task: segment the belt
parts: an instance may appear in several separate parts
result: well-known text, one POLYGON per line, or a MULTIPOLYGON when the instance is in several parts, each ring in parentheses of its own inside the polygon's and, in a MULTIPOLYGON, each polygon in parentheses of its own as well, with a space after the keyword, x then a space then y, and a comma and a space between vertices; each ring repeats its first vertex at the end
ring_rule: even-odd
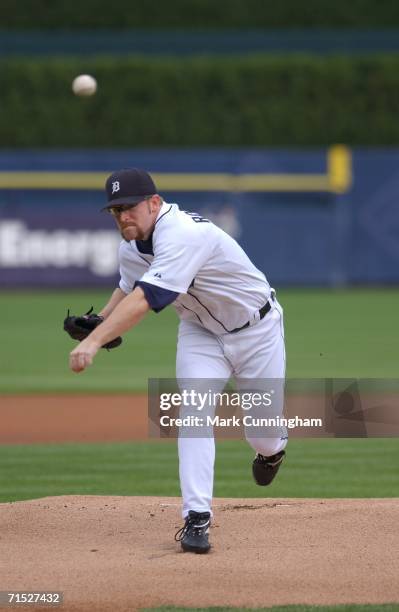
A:
MULTIPOLYGON (((270 301, 267 301, 265 305, 260 309, 259 310, 259 320, 262 320, 265 316, 271 309, 271 306, 270 301)), ((248 321, 242 326, 229 331, 231 332, 229 333, 235 333, 250 326, 250 321, 248 321)))

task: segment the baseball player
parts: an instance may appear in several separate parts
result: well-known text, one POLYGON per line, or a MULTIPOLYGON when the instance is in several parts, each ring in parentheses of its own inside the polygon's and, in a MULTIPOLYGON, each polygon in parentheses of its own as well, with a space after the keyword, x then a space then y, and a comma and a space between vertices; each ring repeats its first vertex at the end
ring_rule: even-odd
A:
MULTIPOLYGON (((102 345, 111 348, 120 344, 122 335, 138 323, 151 310, 158 312, 170 304, 174 306, 180 319, 177 344, 176 373, 178 381, 212 379, 220 391, 232 376, 240 389, 248 389, 248 381, 256 381, 257 389, 261 380, 285 380, 285 353, 282 309, 263 273, 256 268, 235 240, 208 220, 195 213, 183 211, 178 205, 165 202, 159 194, 150 175, 142 170, 131 168, 115 172, 106 181, 107 204, 105 208, 114 218, 123 239, 119 249, 120 283, 98 316, 88 313, 77 322, 83 325, 78 333, 71 329, 78 319, 67 316, 65 327, 73 337, 83 340, 70 354, 70 369, 79 373, 90 365, 102 345)), ((178 444, 180 482, 183 502, 182 515, 185 523, 175 536, 184 551, 206 553, 210 548, 208 532, 212 515, 212 501, 215 448, 213 435, 189 437, 179 435, 178 444)), ((273 435, 259 433, 250 435, 246 430, 246 438, 256 453, 253 463, 253 475, 257 484, 263 486, 271 483, 283 460, 287 439, 286 430, 277 428, 273 435)), ((276 411, 282 413, 282 400, 276 411)))

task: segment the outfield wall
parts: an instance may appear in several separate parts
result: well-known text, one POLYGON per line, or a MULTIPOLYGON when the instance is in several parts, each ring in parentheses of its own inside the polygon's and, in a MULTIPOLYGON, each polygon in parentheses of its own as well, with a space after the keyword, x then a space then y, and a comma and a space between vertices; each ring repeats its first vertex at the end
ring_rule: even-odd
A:
POLYGON ((387 284, 399 282, 399 149, 355 150, 338 159, 338 166, 333 167, 328 150, 282 150, 252 149, 220 150, 195 150, 11 151, 0 151, 0 283, 1 287, 112 286, 118 281, 116 253, 119 239, 111 218, 98 210, 104 205, 103 184, 108 172, 121 167, 136 166, 148 168, 155 175, 159 191, 167 201, 179 203, 185 210, 195 210, 211 218, 237 239, 253 260, 274 285, 312 285, 387 284))

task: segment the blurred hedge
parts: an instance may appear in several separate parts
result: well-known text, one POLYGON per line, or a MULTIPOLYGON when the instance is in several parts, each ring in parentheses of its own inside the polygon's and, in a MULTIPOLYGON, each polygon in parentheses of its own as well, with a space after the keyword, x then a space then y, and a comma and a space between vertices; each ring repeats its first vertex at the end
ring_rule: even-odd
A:
POLYGON ((81 60, 77 59, 49 60, 17 60, 0 62, 0 142, 2 147, 26 147, 205 146, 209 145, 232 146, 323 145, 339 142, 355 145, 399 145, 399 55, 364 58, 289 56, 285 57, 253 56, 242 58, 193 58, 181 60, 140 58, 81 60), (70 90, 72 78, 83 71, 96 75, 99 85, 98 93, 93 98, 77 98, 70 90))
POLYGON ((115 28, 120 29, 135 28, 230 28, 341 27, 364 28, 393 27, 399 26, 399 3, 395 0, 334 0, 309 0, 302 2, 295 0, 285 0, 279 3, 274 0, 186 0, 171 0, 164 2, 156 0, 114 0, 111 4, 106 0, 15 0, 0 0, 0 25, 2 29, 11 28, 44 29, 49 28, 115 28))

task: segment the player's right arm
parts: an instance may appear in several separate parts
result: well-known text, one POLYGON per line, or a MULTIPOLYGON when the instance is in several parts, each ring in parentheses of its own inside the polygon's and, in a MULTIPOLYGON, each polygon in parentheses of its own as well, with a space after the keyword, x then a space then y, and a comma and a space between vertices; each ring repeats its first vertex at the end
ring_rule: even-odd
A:
POLYGON ((115 289, 106 305, 102 309, 98 314, 105 319, 110 315, 118 304, 125 298, 127 294, 118 287, 115 289))
POLYGON ((70 354, 70 368, 77 373, 82 371, 91 365, 96 354, 101 347, 109 341, 108 337, 112 339, 121 335, 128 330, 136 325, 145 315, 150 310, 150 306, 146 300, 144 292, 140 287, 136 287, 133 292, 120 301, 110 316, 93 330, 70 354))

